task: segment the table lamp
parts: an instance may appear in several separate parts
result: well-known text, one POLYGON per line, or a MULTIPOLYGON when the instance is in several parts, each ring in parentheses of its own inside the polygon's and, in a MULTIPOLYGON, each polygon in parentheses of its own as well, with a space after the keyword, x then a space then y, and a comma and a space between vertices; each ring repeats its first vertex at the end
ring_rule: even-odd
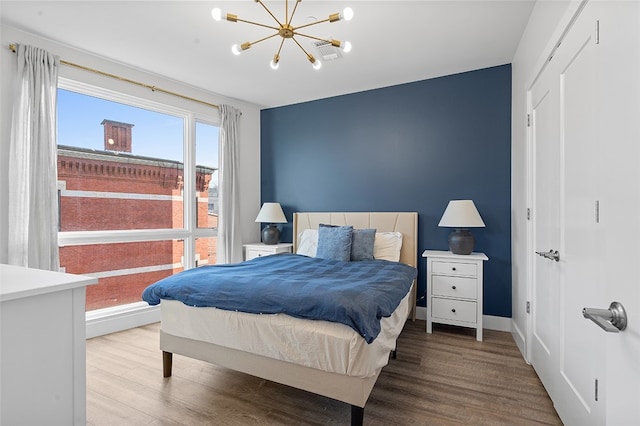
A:
POLYGON ((264 227, 262 231, 262 242, 269 245, 278 244, 280 240, 280 231, 276 224, 277 223, 288 223, 280 204, 281 203, 269 202, 263 204, 261 209, 255 221, 256 222, 267 223, 267 226, 264 227))
POLYGON ((448 238, 449 248, 452 253, 456 254, 467 255, 472 253, 475 244, 475 240, 468 228, 473 227, 486 227, 473 201, 471 200, 451 200, 447 206, 438 225, 440 227, 451 227, 456 229, 450 233, 448 238))

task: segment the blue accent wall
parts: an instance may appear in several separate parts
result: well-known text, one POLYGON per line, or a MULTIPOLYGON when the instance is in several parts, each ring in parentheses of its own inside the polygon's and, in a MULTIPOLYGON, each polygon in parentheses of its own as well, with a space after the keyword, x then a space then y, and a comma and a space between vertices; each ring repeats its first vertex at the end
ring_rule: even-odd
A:
MULTIPOLYGON (((292 241, 292 217, 294 211, 417 211, 419 219, 419 255, 426 249, 448 250, 447 239, 450 229, 436 226, 450 199, 473 199, 487 227, 471 229, 476 241, 476 251, 484 252, 490 259, 485 264, 484 287, 484 314, 511 318, 511 168, 511 64, 469 72, 304 103, 262 110, 261 115, 261 197, 263 202, 280 201, 290 222, 283 227, 283 241, 292 241)), ((419 298, 425 294, 426 260, 419 256, 419 298)), ((425 307, 424 298, 417 303, 425 307)), ((314 84, 311 75, 307 84, 314 84)))

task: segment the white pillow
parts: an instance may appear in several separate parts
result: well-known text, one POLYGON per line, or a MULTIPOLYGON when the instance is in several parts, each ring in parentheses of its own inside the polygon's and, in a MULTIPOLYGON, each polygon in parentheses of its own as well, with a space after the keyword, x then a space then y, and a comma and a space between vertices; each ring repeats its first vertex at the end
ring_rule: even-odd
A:
POLYGON ((295 254, 299 254, 311 257, 315 257, 316 256, 318 241, 318 229, 305 229, 298 237, 299 243, 295 254))
POLYGON ((382 232, 380 233, 376 233, 374 243, 374 259, 380 259, 398 262, 400 259, 400 253, 402 245, 402 233, 398 232, 382 232))
MULTIPOLYGON (((398 262, 400 258, 400 253, 402 245, 402 233, 398 232, 381 232, 375 234, 374 249, 374 259, 380 259, 398 262)), ((316 256, 318 241, 318 229, 305 229, 299 236, 299 241, 296 253, 312 257, 316 256)))

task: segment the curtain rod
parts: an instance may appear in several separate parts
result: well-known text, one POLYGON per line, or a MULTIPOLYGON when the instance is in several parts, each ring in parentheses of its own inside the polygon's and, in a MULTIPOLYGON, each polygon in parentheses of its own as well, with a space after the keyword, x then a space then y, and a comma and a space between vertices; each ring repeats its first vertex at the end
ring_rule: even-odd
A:
MULTIPOLYGON (((202 104, 215 108, 219 108, 219 105, 200 100, 195 98, 184 95, 157 87, 116 75, 88 67, 63 60, 59 62, 64 65, 80 69, 93 73, 108 77, 143 87, 147 88, 154 92, 160 92, 202 104)), ((17 50, 16 44, 10 44, 9 48, 14 54, 17 50)))

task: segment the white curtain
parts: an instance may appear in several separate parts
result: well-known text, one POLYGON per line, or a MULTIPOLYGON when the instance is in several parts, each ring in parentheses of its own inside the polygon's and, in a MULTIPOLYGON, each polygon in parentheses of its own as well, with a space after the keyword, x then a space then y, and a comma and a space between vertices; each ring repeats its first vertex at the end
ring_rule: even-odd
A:
POLYGON ((13 111, 10 145, 9 178, 9 210, 8 263, 15 265, 57 271, 59 267, 57 236, 58 226, 56 105, 59 58, 42 49, 30 46, 17 45, 17 69, 16 90, 13 111))
POLYGON ((219 138, 220 149, 219 170, 219 189, 220 205, 218 231, 218 244, 217 263, 221 264, 230 263, 237 263, 243 261, 239 201, 238 166, 239 162, 238 153, 238 134, 239 120, 241 115, 240 111, 228 105, 220 105, 221 128, 219 138))

